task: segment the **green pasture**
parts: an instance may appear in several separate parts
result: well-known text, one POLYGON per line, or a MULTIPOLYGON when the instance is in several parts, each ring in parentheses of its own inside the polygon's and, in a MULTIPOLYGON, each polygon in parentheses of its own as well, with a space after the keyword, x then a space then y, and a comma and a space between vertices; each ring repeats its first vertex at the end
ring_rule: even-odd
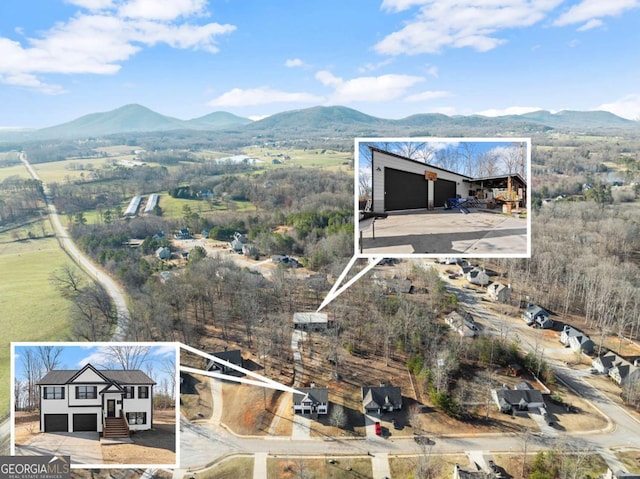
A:
POLYGON ((88 180, 93 176, 91 169, 100 169, 119 159, 128 159, 133 158, 132 154, 125 157, 93 158, 80 158, 44 163, 38 163, 32 165, 38 174, 41 180, 46 183, 50 183, 54 182, 61 183, 68 181, 75 181, 84 178, 88 180), (84 169, 78 169, 80 165, 84 165, 84 169))
MULTIPOLYGON (((29 240, 14 241, 12 231, 0 234, 0 304, 0 324, 4 332, 4 339, 0 345, 0 384, 9 385, 10 365, 10 353, 9 342, 14 341, 53 341, 69 339, 70 326, 69 317, 70 303, 61 296, 49 279, 52 272, 70 261, 59 245, 55 238, 45 238, 29 240)), ((9 396, 0 395, 0 417, 9 411, 9 396)), ((34 232, 42 233, 39 225, 34 228, 34 232)), ((3 387, 3 391, 9 391, 9 387, 3 387)))
POLYGON ((264 162, 256 164, 262 167, 282 167, 290 166, 332 168, 340 166, 347 167, 353 159, 353 154, 349 152, 342 152, 326 149, 279 149, 260 147, 249 147, 242 150, 246 154, 264 162), (273 164, 273 160, 278 160, 281 164, 273 164), (277 154, 284 155, 278 158, 277 154), (284 159, 288 157, 291 159, 284 159))
POLYGON ((180 218, 184 216, 183 206, 188 205, 192 212, 200 215, 210 213, 222 212, 231 210, 240 211, 255 211, 254 205, 247 201, 229 201, 229 208, 225 201, 219 200, 208 201, 206 200, 194 200, 174 198, 166 194, 160 194, 159 203, 158 203, 162 210, 163 216, 171 218, 180 218))
POLYGON ((25 166, 21 162, 21 164, 9 167, 0 167, 0 182, 1 182, 8 178, 16 176, 26 179, 31 177, 30 176, 25 166))

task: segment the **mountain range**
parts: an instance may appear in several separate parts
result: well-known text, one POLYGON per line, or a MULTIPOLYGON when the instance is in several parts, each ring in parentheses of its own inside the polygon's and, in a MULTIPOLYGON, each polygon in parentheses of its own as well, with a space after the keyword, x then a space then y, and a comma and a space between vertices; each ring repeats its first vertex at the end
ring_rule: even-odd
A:
POLYGON ((167 132, 180 130, 229 131, 257 136, 276 131, 292 134, 309 134, 313 132, 330 135, 359 136, 402 135, 409 136, 442 134, 442 132, 463 136, 467 132, 494 135, 514 133, 525 133, 557 129, 578 132, 619 131, 640 130, 640 122, 625 119, 605 111, 562 111, 555 113, 543 110, 523 114, 488 117, 479 115, 461 116, 451 116, 435 113, 418 114, 397 120, 378 118, 344 106, 320 106, 283 112, 255 121, 226 112, 220 111, 190 120, 182 120, 161 114, 137 104, 130 104, 108 112, 92 113, 62 124, 36 130, 3 132, 3 140, 75 139, 105 136, 124 133, 167 132))

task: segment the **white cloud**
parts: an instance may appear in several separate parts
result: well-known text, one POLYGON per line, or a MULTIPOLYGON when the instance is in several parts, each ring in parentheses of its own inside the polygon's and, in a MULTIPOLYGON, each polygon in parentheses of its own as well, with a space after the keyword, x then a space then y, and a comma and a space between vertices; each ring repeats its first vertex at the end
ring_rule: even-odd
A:
MULTIPOLYGON (((176 0, 166 1, 146 18, 140 17, 133 19, 119 16, 115 6, 104 0, 73 0, 73 4, 92 9, 102 9, 97 13, 77 13, 67 21, 56 24, 36 38, 29 38, 23 43, 0 36, 0 82, 37 89, 45 93, 58 93, 62 91, 61 87, 48 84, 38 77, 47 73, 66 74, 115 74, 121 67, 121 63, 129 59, 143 48, 162 43, 181 49, 197 49, 213 52, 217 52, 216 39, 235 30, 233 25, 213 23, 193 24, 173 19, 183 15, 200 13, 202 2, 198 0, 176 0)), ((144 4, 142 0, 123 4, 120 8, 144 4)))
POLYGON ((166 21, 176 19, 180 17, 185 17, 204 14, 207 3, 207 0, 133 0, 126 3, 119 8, 118 14, 123 17, 139 19, 148 19, 166 21))
POLYGON ((358 68, 359 73, 365 73, 374 71, 379 69, 389 64, 394 60, 390 58, 380 62, 374 63, 368 63, 358 68))
POLYGON ((601 26, 605 24, 600 20, 598 19, 592 19, 577 29, 577 31, 586 31, 591 29, 600 27, 601 26))
POLYGON ((308 93, 300 92, 288 92, 277 90, 267 87, 257 87, 259 88, 246 89, 234 88, 207 103, 211 106, 217 106, 232 107, 261 105, 275 103, 315 103, 322 102, 325 98, 308 93))
POLYGON ((439 78, 439 72, 438 67, 433 65, 429 66, 428 65, 427 74, 435 78, 439 78))
POLYGON ((543 110, 543 108, 537 107, 512 106, 502 109, 489 109, 477 112, 478 116, 479 115, 490 117, 494 117, 510 115, 519 115, 531 112, 543 110))
POLYGON ((407 96, 404 100, 408 102, 415 102, 430 101, 435 99, 449 97, 453 96, 452 92, 444 91, 425 91, 420 93, 414 94, 407 96))
POLYGON ((570 40, 567 44, 568 47, 573 48, 577 47, 580 43, 580 40, 576 39, 570 40))
POLYGON ((253 121, 258 121, 268 117, 272 115, 264 114, 266 115, 251 115, 246 118, 248 118, 253 121))
POLYGON ((602 104, 594 109, 607 111, 623 118, 638 121, 640 120, 640 94, 630 94, 610 103, 602 104))
POLYGON ((424 77, 396 74, 390 74, 378 76, 364 77, 359 77, 349 80, 344 80, 327 71, 320 71, 316 73, 316 79, 326 86, 332 87, 334 90, 329 99, 329 103, 340 104, 362 101, 371 102, 386 101, 395 99, 401 97, 406 94, 407 89, 419 82, 424 81, 424 77))
POLYGON ((393 12, 404 10, 414 6, 420 6, 418 13, 399 30, 388 35, 373 47, 378 53, 392 55, 406 54, 410 55, 440 52, 444 47, 457 48, 469 47, 479 51, 488 51, 507 41, 495 36, 500 30, 532 26, 543 18, 563 0, 495 0, 484 2, 473 0, 385 0, 382 5, 383 9, 393 12))
POLYGON ((298 58, 294 58, 296 59, 287 59, 285 62, 285 66, 291 68, 304 66, 304 62, 300 59, 298 58))
POLYGON ((112 0, 66 0, 66 3, 72 4, 77 6, 91 10, 96 10, 105 9, 109 8, 113 6, 112 0))
POLYGON ((575 5, 574 5, 556 19, 554 23, 555 26, 563 26, 578 23, 587 22, 580 28, 584 30, 591 20, 598 19, 604 17, 620 15, 626 11, 640 7, 640 0, 585 0, 575 5))

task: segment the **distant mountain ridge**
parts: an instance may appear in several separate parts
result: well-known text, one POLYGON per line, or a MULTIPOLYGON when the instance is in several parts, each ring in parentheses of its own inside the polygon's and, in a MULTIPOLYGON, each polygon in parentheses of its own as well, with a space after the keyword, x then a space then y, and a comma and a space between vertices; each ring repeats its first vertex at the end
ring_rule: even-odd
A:
POLYGON ((120 133, 145 132, 180 130, 215 130, 245 125, 252 122, 250 119, 237 116, 227 112, 216 112, 197 118, 189 120, 182 120, 172 117, 163 115, 141 105, 135 104, 129 104, 111 111, 88 114, 66 123, 37 130, 32 134, 37 138, 68 138, 97 137, 120 133))
POLYGON ((543 131, 553 129, 578 131, 633 130, 640 132, 640 122, 625 119, 605 111, 562 111, 555 113, 543 110, 517 115, 490 117, 480 115, 452 116, 436 113, 418 114, 396 120, 374 117, 345 106, 320 106, 277 113, 256 122, 224 111, 214 112, 195 119, 183 120, 161 114, 141 105, 129 104, 111 111, 88 114, 66 123, 37 130, 19 132, 15 135, 4 131, 1 136, 15 140, 74 139, 106 136, 116 134, 171 131, 180 130, 213 131, 228 131, 255 136, 265 135, 318 134, 332 136, 400 136, 436 135, 446 132, 451 135, 477 134, 494 135, 543 131))

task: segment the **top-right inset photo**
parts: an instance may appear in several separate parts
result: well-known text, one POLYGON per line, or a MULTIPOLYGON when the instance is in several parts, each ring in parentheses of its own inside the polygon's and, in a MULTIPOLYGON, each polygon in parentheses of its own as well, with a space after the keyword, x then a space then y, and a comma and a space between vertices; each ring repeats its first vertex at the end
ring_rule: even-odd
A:
POLYGON ((358 138, 355 143, 356 160, 357 206, 355 249, 362 256, 409 257, 437 257, 442 256, 471 257, 530 257, 531 243, 529 182, 530 176, 531 140, 527 138, 358 138))

